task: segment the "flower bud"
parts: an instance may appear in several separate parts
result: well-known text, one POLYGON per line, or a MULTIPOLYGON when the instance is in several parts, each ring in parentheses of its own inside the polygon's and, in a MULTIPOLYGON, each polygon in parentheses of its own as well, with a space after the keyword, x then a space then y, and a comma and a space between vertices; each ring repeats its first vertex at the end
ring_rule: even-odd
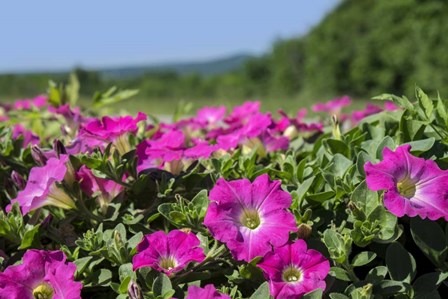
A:
POLYGON ((53 218, 52 214, 49 214, 42 222, 40 227, 44 230, 48 229, 53 219, 53 218))
POLYGON ((14 184, 19 190, 23 190, 25 188, 26 184, 26 183, 22 176, 14 170, 13 169, 11 176, 11 178, 14 184))
POLYGON ((139 286, 138 285, 135 281, 131 280, 128 286, 128 295, 130 299, 143 299, 142 292, 139 286))
POLYGON ((299 225, 297 234, 298 234, 299 239, 308 239, 310 236, 312 232, 312 227, 307 224, 303 223, 299 225))
POLYGON ((58 157, 62 154, 67 154, 66 148, 65 147, 60 140, 56 139, 55 139, 53 143, 53 148, 58 157))
POLYGON ((35 162, 40 166, 44 166, 46 163, 48 159, 47 159, 42 151, 37 145, 31 147, 31 155, 35 162))

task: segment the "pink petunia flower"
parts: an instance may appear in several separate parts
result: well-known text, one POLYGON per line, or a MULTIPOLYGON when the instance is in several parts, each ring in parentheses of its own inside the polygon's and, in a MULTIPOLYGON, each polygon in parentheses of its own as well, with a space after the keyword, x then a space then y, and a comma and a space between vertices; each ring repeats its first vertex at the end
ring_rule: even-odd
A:
POLYGON ((173 273, 178 272, 185 268, 190 262, 202 262, 205 258, 204 252, 200 246, 200 241, 195 234, 190 232, 188 233, 178 230, 172 230, 167 235, 164 231, 159 231, 145 236, 141 243, 137 247, 137 253, 133 258, 133 269, 135 270, 144 267, 150 267, 158 271, 163 272, 170 276, 173 273))
POLYGON ((434 161, 416 157, 410 154, 411 145, 401 145, 394 152, 388 148, 384 148, 383 153, 383 160, 375 165, 368 161, 364 167, 366 174, 366 181, 368 188, 374 191, 383 190, 387 190, 384 194, 384 205, 391 213, 399 217, 406 215, 413 217, 418 216, 435 220, 442 217, 448 220, 448 171, 440 169, 434 161))
POLYGON ((17 124, 13 126, 12 133, 12 138, 15 139, 20 138, 18 137, 23 136, 23 147, 26 148, 29 144, 34 145, 39 144, 40 140, 38 136, 33 133, 32 131, 28 130, 20 124, 17 124))
POLYGON ((364 110, 353 111, 351 115, 351 119, 353 124, 357 124, 359 122, 364 118, 371 115, 376 114, 383 111, 383 110, 381 107, 368 103, 365 108, 364 110))
POLYGON ((59 159, 55 158, 50 158, 43 167, 33 167, 30 172, 28 180, 25 189, 19 192, 16 198, 11 201, 11 204, 18 202, 21 208, 22 213, 26 214, 41 207, 49 205, 56 206, 65 209, 72 209, 76 207, 72 198, 61 188, 56 184, 63 181, 67 173, 67 168, 66 163, 68 163, 69 159, 67 155, 61 155, 59 159))
POLYGON ((332 115, 334 114, 339 115, 342 108, 350 105, 351 101, 350 97, 346 96, 343 96, 343 97, 332 100, 325 103, 319 103, 312 106, 312 111, 317 112, 326 112, 332 115))
MULTIPOLYGON (((269 113, 263 114, 257 112, 250 116, 246 116, 243 123, 239 123, 235 122, 233 127, 230 128, 218 136, 217 137, 217 143, 218 147, 226 150, 235 149, 238 145, 248 143, 252 139, 260 137, 268 128, 271 125, 272 121, 271 115, 269 113)), ((260 143, 260 140, 257 140, 257 143, 260 143)))
POLYGON ((75 263, 66 262, 66 257, 62 251, 28 250, 23 257, 23 264, 10 266, 0 273, 0 299, 27 299, 42 298, 65 299, 79 299, 81 294, 82 284, 73 280, 76 269, 75 263))
POLYGON ((300 239, 293 243, 289 243, 284 246, 277 248, 272 252, 268 252, 258 265, 263 271, 266 277, 269 281, 271 295, 277 299, 295 299, 300 298, 305 294, 319 288, 325 290, 326 284, 324 280, 328 274, 330 269, 330 263, 322 254, 317 251, 311 249, 307 250, 306 242, 300 239))
POLYGON ((400 109, 400 107, 396 105, 396 104, 391 101, 385 101, 384 104, 384 109, 387 111, 394 111, 400 109))
POLYGON ((34 107, 34 108, 38 108, 38 109, 47 105, 47 100, 48 100, 46 96, 41 95, 31 99, 28 99, 18 100, 13 103, 12 108, 14 110, 29 110, 34 107))
POLYGON ((111 142, 112 142, 119 152, 119 153, 123 155, 131 150, 128 138, 130 134, 135 134, 138 129, 137 123, 141 121, 146 120, 147 116, 140 111, 134 120, 131 116, 117 117, 112 118, 107 116, 103 117, 102 120, 94 119, 81 128, 77 138, 80 139, 86 144, 92 148, 104 146, 111 142))
POLYGON ((268 174, 263 174, 255 179, 253 183, 246 179, 230 181, 219 179, 209 195, 211 201, 204 220, 204 224, 210 231, 214 238, 226 244, 235 258, 239 260, 249 261, 258 256, 263 256, 273 248, 281 246, 288 242, 290 231, 298 231, 294 217, 287 209, 291 204, 291 197, 289 193, 282 190, 280 181, 270 181, 268 174))
POLYGON ((204 299, 231 299, 231 297, 225 294, 222 294, 217 291, 213 284, 209 284, 202 288, 197 286, 191 285, 193 286, 189 286, 187 295, 185 299, 199 299, 197 298, 204 299))
POLYGON ((90 169, 89 170, 84 164, 79 170, 76 175, 80 182, 80 186, 83 191, 89 196, 95 196, 101 209, 105 211, 110 202, 118 195, 123 191, 124 187, 121 185, 111 180, 100 178, 95 176, 90 169))
POLYGON ((258 101, 247 101, 240 106, 236 106, 233 110, 230 115, 226 117, 224 121, 228 124, 230 125, 241 124, 245 123, 247 119, 255 114, 258 114, 260 110, 260 105, 262 104, 258 101))
POLYGON ((214 125, 223 120, 226 113, 226 108, 223 106, 220 106, 216 107, 204 107, 198 110, 197 115, 195 119, 197 122, 203 125, 214 125))

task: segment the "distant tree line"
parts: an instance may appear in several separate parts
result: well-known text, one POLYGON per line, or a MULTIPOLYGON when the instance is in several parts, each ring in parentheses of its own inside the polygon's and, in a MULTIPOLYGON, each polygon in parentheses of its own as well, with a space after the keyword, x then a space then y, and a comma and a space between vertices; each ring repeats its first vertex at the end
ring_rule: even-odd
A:
MULTIPOLYGON (((238 98, 273 96, 288 97, 300 94, 314 97, 347 94, 355 96, 371 96, 384 92, 412 93, 416 83, 429 92, 438 91, 448 96, 448 40, 445 36, 448 31, 448 1, 442 0, 345 0, 305 36, 297 38, 276 41, 270 52, 260 57, 247 60, 239 70, 218 75, 202 76, 195 74, 181 75, 171 71, 158 71, 133 78, 107 79, 97 72, 77 69, 75 71, 81 84, 81 94, 92 95, 94 91, 107 89, 111 84, 122 88, 139 88, 141 97, 174 98, 194 98, 215 97, 238 98)), ((48 80, 64 80, 68 74, 35 74, 31 75, 0 75, 0 95, 21 96, 31 95, 42 92, 48 80)))

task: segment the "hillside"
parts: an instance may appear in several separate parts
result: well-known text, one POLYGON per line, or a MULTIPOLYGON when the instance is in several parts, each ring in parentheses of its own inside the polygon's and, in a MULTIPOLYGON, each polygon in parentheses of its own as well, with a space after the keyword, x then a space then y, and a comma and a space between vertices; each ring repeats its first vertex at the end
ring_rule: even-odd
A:
POLYGON ((148 74, 167 71, 173 72, 179 75, 186 75, 195 73, 204 76, 217 75, 237 70, 241 68, 247 60, 253 56, 246 54, 237 54, 231 56, 203 61, 191 62, 179 62, 142 66, 137 66, 133 67, 131 66, 97 69, 96 71, 106 78, 109 79, 133 78, 148 74))

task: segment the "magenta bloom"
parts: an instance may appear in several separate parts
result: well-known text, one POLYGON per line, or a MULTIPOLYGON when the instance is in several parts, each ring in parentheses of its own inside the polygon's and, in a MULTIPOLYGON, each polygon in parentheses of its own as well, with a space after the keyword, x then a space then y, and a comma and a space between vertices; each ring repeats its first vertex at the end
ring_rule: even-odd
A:
POLYGON ((28 250, 23 257, 23 263, 19 265, 9 266, 4 272, 0 273, 0 299, 27 299, 42 298, 65 299, 79 299, 81 294, 82 284, 73 280, 76 269, 75 263, 66 262, 66 257, 62 251, 28 250))
POLYGON ((382 190, 387 190, 384 194, 384 205, 391 213, 399 217, 406 215, 413 217, 418 216, 435 220, 442 217, 448 220, 448 171, 440 169, 434 161, 416 157, 410 154, 410 145, 401 145, 394 151, 384 147, 383 154, 383 160, 376 164, 366 163, 364 167, 366 174, 366 181, 368 188, 375 191, 382 190))
POLYGON ((12 105, 13 110, 29 110, 34 107, 35 108, 39 108, 44 107, 47 103, 47 97, 45 96, 38 96, 32 99, 28 99, 18 100, 14 102, 13 107, 12 105))
POLYGON ((207 285, 203 288, 197 286, 191 285, 193 286, 189 286, 187 295, 185 299, 199 299, 197 298, 204 299, 231 299, 231 297, 225 294, 222 294, 217 291, 213 284, 208 284, 210 285, 207 285))
POLYGON ((261 262, 258 265, 263 271, 270 284, 271 295, 277 299, 293 299, 300 298, 305 294, 318 288, 325 290, 326 284, 324 280, 328 274, 330 269, 330 263, 322 254, 317 251, 311 249, 307 251, 307 246, 304 240, 300 239, 293 243, 289 243, 279 248, 274 249, 274 252, 268 252, 261 262))
POLYGON ((330 114, 339 114, 342 108, 350 105, 351 101, 350 97, 346 96, 343 97, 334 99, 325 103, 319 103, 312 106, 312 111, 317 112, 326 112, 330 114))
POLYGON ((365 109, 364 110, 354 111, 352 112, 351 117, 353 123, 355 124, 362 120, 364 118, 370 115, 376 114, 383 111, 384 110, 380 107, 369 103, 370 104, 367 104, 365 109))
POLYGON ((20 138, 18 137, 23 136, 23 147, 27 147, 29 144, 34 145, 39 144, 40 140, 38 136, 37 136, 31 131, 24 128, 21 124, 17 124, 13 126, 12 134, 12 138, 15 139, 20 138))
POLYGON ((138 129, 137 123, 146 119, 148 117, 144 114, 139 112, 136 118, 134 120, 131 116, 117 117, 113 118, 106 116, 101 119, 103 120, 94 119, 81 128, 78 138, 88 145, 92 148, 105 145, 112 142, 120 153, 120 154, 124 154, 131 150, 128 139, 128 134, 135 134, 138 129))
POLYGON ((80 181, 80 186, 83 191, 89 196, 95 196, 101 209, 106 210, 109 203, 119 194, 124 190, 123 186, 111 180, 99 178, 93 175, 92 171, 83 165, 77 173, 77 176, 80 181))
POLYGON ((188 233, 178 230, 172 230, 167 235, 164 231, 159 231, 145 236, 141 243, 137 247, 137 253, 133 258, 133 269, 135 270, 146 266, 169 275, 173 273, 178 272, 185 268, 190 262, 202 262, 205 257, 203 249, 199 247, 200 241, 194 233, 188 233))
POLYGON ((400 109, 400 107, 396 105, 391 101, 385 101, 384 104, 384 109, 387 111, 394 111, 400 109))
POLYGON ((262 104, 258 101, 254 101, 254 102, 247 101, 240 106, 236 106, 228 117, 225 118, 225 122, 228 124, 233 124, 237 123, 239 124, 244 123, 247 118, 255 114, 259 113, 260 109, 260 104, 262 104))
POLYGON ((204 220, 205 225, 216 239, 226 244, 235 258, 239 260, 249 261, 258 256, 263 256, 274 247, 282 246, 288 241, 290 232, 298 230, 293 215, 287 209, 291 204, 291 197, 289 193, 282 190, 280 181, 270 181, 268 174, 263 174, 255 179, 253 183, 246 179, 230 181, 219 179, 209 195, 211 202, 204 220))
POLYGON ((66 209, 70 209, 75 208, 75 204, 72 198, 62 189, 56 184, 62 182, 67 172, 68 155, 61 155, 59 159, 55 158, 49 158, 45 166, 39 167, 33 167, 30 172, 25 189, 19 192, 17 198, 12 200, 11 204, 18 202, 24 215, 31 211, 47 205, 51 205, 66 209))
POLYGON ((226 108, 223 106, 219 106, 217 107, 204 107, 198 110, 196 119, 200 124, 205 125, 213 125, 223 120, 226 113, 226 108))

